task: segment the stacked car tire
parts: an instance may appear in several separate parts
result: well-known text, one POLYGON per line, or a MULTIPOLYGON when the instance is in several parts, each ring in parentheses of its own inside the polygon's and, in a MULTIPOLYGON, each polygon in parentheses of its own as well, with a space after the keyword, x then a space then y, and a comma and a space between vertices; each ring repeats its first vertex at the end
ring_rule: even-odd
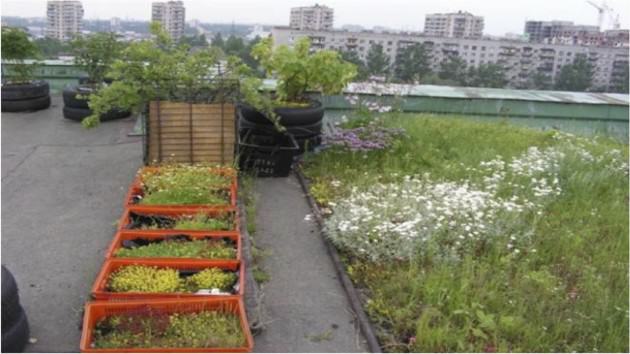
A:
MULTIPOLYGON (((93 93, 93 89, 89 87, 79 86, 67 86, 63 91, 63 102, 64 100, 63 114, 66 119, 77 121, 81 121, 92 114, 92 111, 89 107, 89 102, 88 98, 91 93, 93 93)), ((100 116, 100 120, 105 121, 124 118, 130 115, 131 112, 117 109, 114 109, 100 116)))
POLYGON ((14 112, 35 111, 45 109, 49 107, 51 103, 48 83, 44 81, 39 80, 27 83, 15 84, 3 84, 1 90, 2 112, 14 112))
POLYGON ((29 338, 29 327, 26 315, 20 303, 17 284, 12 274, 3 266, 1 272, 1 289, 2 321, 1 325, 2 337, 2 352, 21 352, 24 348, 29 338))
MULTIPOLYGON (((321 136, 324 112, 324 108, 320 102, 314 101, 309 107, 291 108, 278 108, 274 111, 280 119, 279 123, 286 128, 286 133, 293 135, 299 146, 299 154, 309 151, 321 144, 321 136)), ((253 142, 265 144, 271 137, 277 133, 273 123, 260 112, 247 105, 244 104, 240 106, 239 130, 242 134, 246 131, 250 131, 257 141, 253 142)))

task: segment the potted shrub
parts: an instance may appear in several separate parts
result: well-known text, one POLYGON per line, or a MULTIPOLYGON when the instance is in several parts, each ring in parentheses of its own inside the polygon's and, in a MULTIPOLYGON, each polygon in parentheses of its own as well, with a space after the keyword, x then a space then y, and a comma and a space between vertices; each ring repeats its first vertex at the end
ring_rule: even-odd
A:
POLYGON ((278 81, 273 95, 259 91, 261 81, 253 78, 243 83, 243 102, 240 107, 241 121, 241 128, 254 130, 253 135, 274 134, 270 129, 275 123, 276 131, 283 131, 295 135, 302 150, 306 139, 318 136, 321 132, 321 122, 325 111, 321 102, 313 98, 312 93, 328 95, 339 94, 356 75, 356 66, 343 60, 337 51, 328 50, 312 51, 310 47, 310 40, 306 38, 298 39, 293 48, 283 45, 274 48, 272 38, 267 38, 256 44, 252 50, 252 55, 269 76, 273 77, 278 81))
POLYGON ((204 49, 192 52, 188 45, 175 43, 156 21, 151 26, 152 39, 134 42, 130 44, 121 52, 121 56, 112 63, 111 69, 108 73, 113 80, 112 84, 91 95, 89 104, 94 113, 83 121, 83 125, 87 127, 93 127, 99 124, 101 114, 117 107, 132 110, 139 113, 144 111, 149 102, 160 100, 185 101, 185 102, 206 101, 208 97, 203 97, 203 91, 216 89, 215 83, 210 78, 219 61, 219 51, 214 48, 204 49))
POLYGON ((11 64, 11 70, 7 74, 3 65, 3 74, 1 91, 2 107, 2 112, 13 112, 32 111, 44 109, 50 106, 49 84, 41 80, 33 80, 33 72, 37 64, 26 64, 25 59, 34 59, 39 53, 37 46, 29 40, 27 34, 22 29, 3 27, 1 43, 2 46, 1 55, 4 64, 11 64))
MULTIPOLYGON (((63 91, 64 106, 63 111, 64 117, 68 119, 79 121, 92 114, 89 104, 91 95, 104 87, 106 79, 106 74, 114 60, 119 56, 123 47, 122 43, 118 41, 116 33, 109 33, 99 32, 86 37, 80 36, 73 39, 71 45, 75 59, 74 60, 75 64, 83 69, 87 74, 87 78, 82 78, 79 85, 67 86, 63 91)), ((101 121, 123 118, 129 116, 130 112, 126 110, 115 107, 99 115, 101 121)))

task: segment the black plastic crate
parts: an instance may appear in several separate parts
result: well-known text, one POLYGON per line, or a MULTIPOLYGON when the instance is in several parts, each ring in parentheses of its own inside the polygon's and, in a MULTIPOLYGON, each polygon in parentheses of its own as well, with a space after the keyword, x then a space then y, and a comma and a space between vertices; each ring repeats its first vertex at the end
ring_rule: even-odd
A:
POLYGON ((299 147, 293 135, 289 134, 257 135, 250 129, 244 129, 239 132, 239 166, 241 170, 253 172, 259 177, 285 177, 289 175, 294 156, 298 153, 299 147))

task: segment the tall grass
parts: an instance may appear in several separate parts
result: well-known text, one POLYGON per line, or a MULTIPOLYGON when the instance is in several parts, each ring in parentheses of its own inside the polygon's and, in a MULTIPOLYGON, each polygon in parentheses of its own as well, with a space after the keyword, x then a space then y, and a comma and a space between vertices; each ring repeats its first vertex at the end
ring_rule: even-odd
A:
MULTIPOLYGON (((504 242, 493 242, 483 253, 466 256, 456 263, 433 262, 429 259, 419 258, 408 261, 375 263, 347 254, 346 261, 349 274, 356 283, 365 288, 367 296, 365 306, 386 351, 523 351, 546 352, 591 351, 628 352, 628 336, 628 175, 622 171, 610 168, 607 161, 589 161, 568 148, 559 173, 562 193, 545 206, 542 215, 526 212, 515 226, 514 233, 530 235, 532 245, 518 254, 506 252, 504 242)), ((499 124, 473 122, 455 119, 417 118, 400 118, 393 115, 386 121, 388 126, 405 128, 408 136, 395 144, 390 150, 365 153, 353 153, 336 149, 309 156, 304 171, 312 179, 315 195, 325 203, 334 203, 352 193, 353 188, 366 189, 374 182, 394 182, 406 175, 420 175, 428 173, 437 180, 464 181, 477 178, 470 169, 499 155, 505 160, 520 155, 531 146, 539 147, 580 145, 597 159, 614 149, 621 150, 622 159, 628 160, 628 148, 602 138, 594 142, 576 138, 555 139, 553 132, 541 132, 499 124)))

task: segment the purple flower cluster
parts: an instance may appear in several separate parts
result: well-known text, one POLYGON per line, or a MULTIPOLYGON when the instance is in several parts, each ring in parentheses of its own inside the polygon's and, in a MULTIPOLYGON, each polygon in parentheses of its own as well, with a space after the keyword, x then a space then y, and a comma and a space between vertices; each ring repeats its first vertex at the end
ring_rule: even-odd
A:
POLYGON ((330 135, 325 135, 323 143, 327 146, 339 146, 344 147, 352 151, 359 151, 364 152, 374 150, 382 150, 390 147, 395 138, 403 136, 405 132, 402 128, 387 128, 375 126, 367 126, 349 129, 339 129, 330 135))

